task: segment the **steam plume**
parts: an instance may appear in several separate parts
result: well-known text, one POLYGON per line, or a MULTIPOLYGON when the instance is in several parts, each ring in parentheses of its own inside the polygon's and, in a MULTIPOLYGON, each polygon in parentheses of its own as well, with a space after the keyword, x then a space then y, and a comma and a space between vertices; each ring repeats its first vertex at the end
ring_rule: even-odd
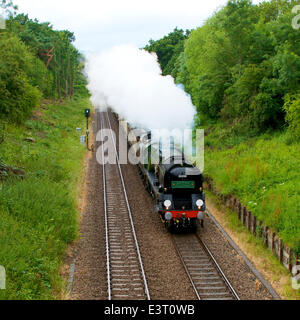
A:
POLYGON ((171 76, 163 76, 155 54, 151 54, 144 50, 141 50, 129 45, 123 45, 108 50, 99 54, 89 56, 86 68, 89 83, 88 88, 92 95, 91 99, 94 106, 103 110, 107 106, 111 107, 130 123, 144 128, 155 129, 181 129, 190 128, 192 124, 195 110, 190 98, 181 88, 175 85, 174 80, 171 76))

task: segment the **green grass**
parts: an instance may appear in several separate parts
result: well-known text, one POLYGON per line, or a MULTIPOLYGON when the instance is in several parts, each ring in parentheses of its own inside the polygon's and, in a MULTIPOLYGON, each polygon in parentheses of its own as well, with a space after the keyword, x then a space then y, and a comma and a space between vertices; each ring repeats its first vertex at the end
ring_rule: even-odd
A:
POLYGON ((275 132, 257 136, 250 135, 247 131, 243 133, 235 132, 234 128, 227 127, 220 122, 204 126, 208 134, 205 141, 205 174, 213 178, 217 187, 223 194, 236 196, 254 214, 267 225, 279 233, 280 237, 297 252, 300 253, 300 143, 292 142, 288 133, 284 132, 275 132))
POLYGON ((77 127, 85 128, 84 108, 89 104, 88 99, 79 100, 60 104, 48 104, 37 110, 34 117, 22 126, 17 126, 0 119, 0 127, 5 128, 2 132, 5 141, 0 145, 0 156, 5 163, 15 167, 22 167, 26 173, 25 179, 11 179, 0 183, 0 264, 6 268, 7 277, 6 290, 0 290, 0 299, 54 299, 60 292, 63 284, 59 274, 59 269, 62 264, 67 244, 77 238, 78 220, 77 204, 78 186, 82 175, 84 148, 79 142, 80 134, 75 131, 77 127), (29 136, 35 139, 37 143, 30 143, 23 140, 29 136))

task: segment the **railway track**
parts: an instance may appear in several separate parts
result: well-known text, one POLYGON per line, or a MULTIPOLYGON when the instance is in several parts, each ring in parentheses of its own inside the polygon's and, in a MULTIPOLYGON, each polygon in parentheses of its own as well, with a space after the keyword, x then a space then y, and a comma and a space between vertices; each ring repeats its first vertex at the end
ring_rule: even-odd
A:
MULTIPOLYGON (((106 235, 106 253, 108 300, 150 300, 149 291, 137 239, 134 226, 130 207, 127 195, 123 176, 119 160, 116 146, 116 142, 113 135, 110 136, 112 142, 113 142, 117 164, 107 164, 103 165, 104 202, 106 235)), ((112 133, 112 129, 108 113, 105 112, 100 115, 101 128, 110 129, 110 134, 112 133)), ((104 159, 105 153, 104 147, 102 143, 102 159, 104 159)))
POLYGON ((228 280, 210 251, 202 240, 197 235, 193 234, 185 235, 173 235, 173 241, 179 256, 184 266, 193 288, 196 295, 199 300, 240 300, 240 299, 228 280))
MULTIPOLYGON (((112 135, 110 138, 114 145, 115 155, 118 165, 104 164, 103 169, 104 199, 105 205, 106 241, 107 265, 108 300, 150 300, 150 296, 135 230, 133 223, 131 211, 127 195, 123 176, 117 153, 117 142, 112 135)), ((241 300, 221 269, 213 255, 200 237, 196 234, 174 234, 172 236, 174 245, 190 281, 196 296, 199 300, 241 300)), ((105 113, 101 113, 101 128, 108 128, 112 132, 112 127, 109 116, 109 112, 105 113)), ((102 146, 102 157, 104 157, 104 151, 102 146)))
MULTIPOLYGON (((215 260, 209 250, 201 240, 194 234, 190 234, 186 235, 173 235, 174 244, 189 278, 196 295, 199 300, 239 300, 239 298, 215 260)), ((123 211, 124 208, 129 207, 127 196, 126 197, 126 203, 120 203, 119 208, 123 211)), ((125 190, 124 181, 121 170, 120 165, 118 165, 121 179, 123 186, 123 190, 125 190)), ((112 129, 108 114, 107 112, 106 117, 108 124, 108 128, 112 129)), ((112 195, 112 199, 116 199, 116 195, 121 191, 119 190, 112 195)), ((114 141, 114 145, 117 159, 116 143, 114 141)), ((140 283, 140 276, 136 281, 136 283, 140 283)), ((143 298, 141 292, 139 292, 139 298, 143 298)), ((117 216, 112 219, 117 223, 117 216)), ((150 299, 149 292, 146 294, 148 299, 150 299)), ((121 295, 122 298, 127 299, 127 296, 121 295)), ((116 248, 121 252, 120 245, 116 248)), ((135 270, 137 270, 137 264, 135 264, 135 270)), ((120 295, 118 293, 117 298, 119 299, 120 295)), ((122 287, 126 288, 125 283, 122 287)), ((109 231, 109 225, 107 229, 109 231)), ((118 260, 122 261, 121 258, 118 260)), ((139 287, 141 290, 141 285, 139 287)))

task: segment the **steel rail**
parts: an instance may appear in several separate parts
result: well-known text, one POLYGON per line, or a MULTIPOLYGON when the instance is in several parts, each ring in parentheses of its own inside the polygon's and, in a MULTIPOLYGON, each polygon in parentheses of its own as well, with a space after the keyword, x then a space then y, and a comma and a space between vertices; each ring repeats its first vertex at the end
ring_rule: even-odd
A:
POLYGON ((198 300, 201 300, 201 298, 193 280, 193 279, 190 273, 183 257, 180 251, 180 250, 176 244, 175 240, 174 242, 174 237, 172 237, 175 248, 184 268, 187 275, 192 286, 194 292, 197 297, 198 300))
POLYGON ((197 235, 196 236, 197 238, 200 243, 204 248, 207 253, 210 257, 221 276, 229 289, 232 293, 236 300, 240 300, 239 296, 238 295, 234 289, 230 282, 222 270, 220 266, 216 260, 212 253, 207 246, 203 240, 197 235))
POLYGON ((102 130, 104 126, 103 124, 103 120, 100 113, 100 130, 102 145, 102 156, 103 166, 102 164, 103 180, 104 199, 104 203, 105 223, 106 245, 106 254, 107 274, 107 279, 108 285, 107 283, 108 291, 108 300, 110 301, 112 296, 111 287, 111 282, 110 261, 110 254, 109 243, 108 220, 107 207, 106 186, 106 174, 104 162, 104 143, 103 134, 102 130))
POLYGON ((179 257, 183 265, 191 284, 195 294, 198 300, 240 300, 239 297, 222 270, 211 252, 202 240, 196 234, 190 234, 190 235, 183 237, 172 235, 173 242, 179 257))
POLYGON ((137 238, 136 234, 130 206, 127 194, 126 188, 122 171, 121 167, 117 150, 116 142, 114 137, 112 128, 108 113, 109 112, 105 112, 106 116, 110 131, 111 131, 111 135, 117 162, 117 165, 121 180, 122 184, 122 188, 126 203, 129 218, 133 237, 134 239, 136 250, 139 262, 140 269, 142 276, 144 285, 145 293, 147 300, 151 300, 150 296, 146 277, 144 269, 141 255, 137 238))
POLYGON ((277 293, 270 284, 255 267, 244 253, 235 243, 229 235, 218 222, 214 216, 207 210, 207 215, 213 223, 226 239, 230 245, 243 259, 245 263, 249 268, 252 273, 258 278, 273 298, 275 300, 281 300, 280 296, 277 293))

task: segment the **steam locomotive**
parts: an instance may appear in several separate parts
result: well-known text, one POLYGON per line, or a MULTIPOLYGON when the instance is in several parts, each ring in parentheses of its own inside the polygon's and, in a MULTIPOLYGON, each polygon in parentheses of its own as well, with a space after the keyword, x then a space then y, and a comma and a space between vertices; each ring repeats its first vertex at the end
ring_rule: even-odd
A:
POLYGON ((156 209, 167 229, 172 232, 187 230, 193 232, 197 231, 198 221, 201 227, 204 227, 204 220, 206 208, 205 203, 205 194, 203 188, 203 177, 201 171, 189 161, 181 150, 175 147, 174 143, 166 147, 160 142, 153 142, 151 138, 151 132, 141 135, 127 125, 127 132, 134 132, 134 138, 129 138, 129 143, 130 147, 135 147, 135 151, 141 160, 138 164, 138 170, 146 189, 156 201, 156 209))

